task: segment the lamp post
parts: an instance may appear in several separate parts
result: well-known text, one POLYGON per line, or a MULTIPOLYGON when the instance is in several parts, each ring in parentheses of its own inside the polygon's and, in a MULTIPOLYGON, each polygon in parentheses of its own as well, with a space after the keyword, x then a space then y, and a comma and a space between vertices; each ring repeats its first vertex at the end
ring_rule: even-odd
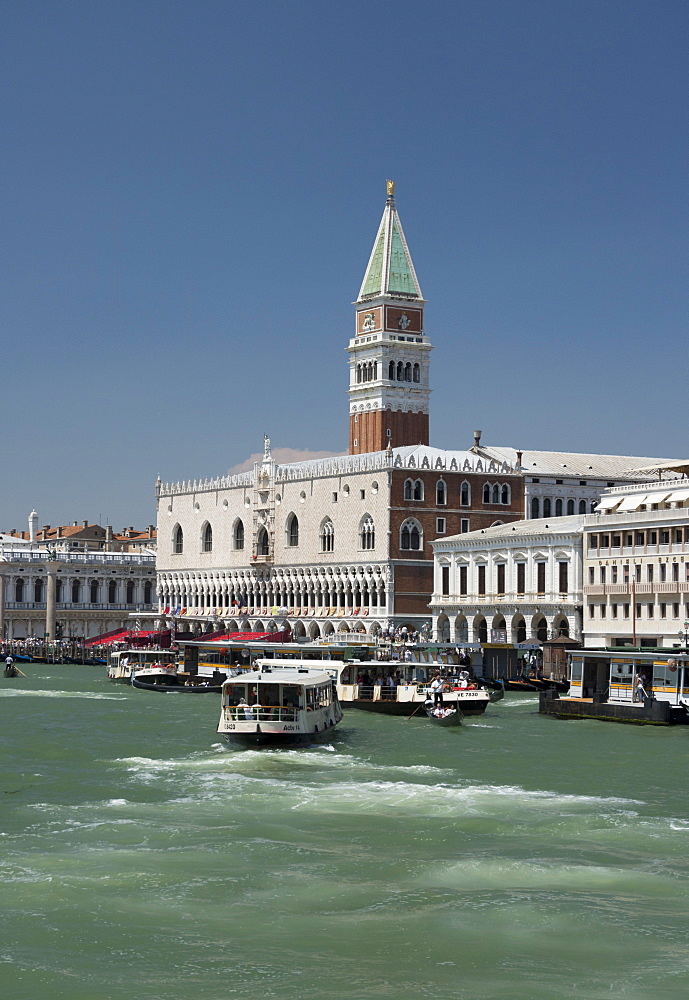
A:
POLYGON ((678 633, 678 636, 681 642, 684 641, 684 649, 685 653, 689 654, 689 620, 686 620, 683 627, 678 633))

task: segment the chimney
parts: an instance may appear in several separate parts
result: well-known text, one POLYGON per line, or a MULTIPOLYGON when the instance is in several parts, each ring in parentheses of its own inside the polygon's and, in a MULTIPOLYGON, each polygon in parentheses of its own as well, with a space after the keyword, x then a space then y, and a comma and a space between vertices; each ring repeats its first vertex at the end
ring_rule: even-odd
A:
POLYGON ((62 536, 62 527, 60 526, 58 526, 56 530, 57 532, 56 538, 61 538, 62 536))
POLYGON ((113 531, 112 526, 105 526, 105 537, 106 543, 112 543, 113 539, 113 531))
POLYGON ((149 525, 148 528, 148 538, 153 538, 154 536, 154 530, 155 530, 153 525, 149 525))
POLYGON ((82 523, 84 528, 87 528, 89 525, 89 521, 84 519, 82 523))
POLYGON ((34 508, 30 514, 28 519, 29 525, 29 541, 33 543, 37 540, 38 515, 34 508))
POLYGON ((481 430, 474 430, 473 434, 474 438, 474 443, 473 450, 477 450, 480 448, 480 444, 482 432, 481 430))
POLYGON ((517 451, 517 468, 521 468, 522 467, 522 463, 523 453, 522 451, 517 451))

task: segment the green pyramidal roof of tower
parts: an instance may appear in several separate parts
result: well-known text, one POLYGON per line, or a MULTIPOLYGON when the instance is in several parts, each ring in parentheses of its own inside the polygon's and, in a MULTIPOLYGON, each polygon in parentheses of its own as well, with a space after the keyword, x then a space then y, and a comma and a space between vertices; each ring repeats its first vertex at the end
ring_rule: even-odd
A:
POLYGON ((380 296, 391 295, 422 299, 422 295, 395 205, 394 196, 388 198, 358 298, 362 299, 380 296))

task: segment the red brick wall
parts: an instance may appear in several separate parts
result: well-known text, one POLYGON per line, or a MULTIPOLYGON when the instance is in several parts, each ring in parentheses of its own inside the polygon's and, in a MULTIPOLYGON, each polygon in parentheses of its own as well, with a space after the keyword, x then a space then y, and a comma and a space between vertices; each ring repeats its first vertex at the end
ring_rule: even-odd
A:
POLYGON ((393 447, 399 447, 429 443, 429 415, 422 413, 412 413, 400 411, 376 410, 350 415, 349 454, 358 454, 385 450, 390 442, 393 447), (387 434, 388 429, 392 432, 389 438, 387 434))
POLYGON ((390 558, 412 560, 427 559, 432 562, 432 551, 429 542, 438 537, 444 537, 460 533, 462 519, 469 519, 471 531, 489 527, 496 521, 506 522, 524 519, 524 479, 519 475, 449 472, 444 470, 420 471, 405 469, 394 469, 391 496, 391 539, 390 558), (422 525, 424 545, 421 551, 402 550, 399 546, 401 525, 411 515, 422 525), (508 504, 483 504, 483 487, 486 482, 510 485, 512 501, 508 504), (404 500, 404 484, 407 479, 421 479, 424 485, 424 501, 404 500), (460 506, 460 488, 463 481, 469 482, 471 489, 471 502, 469 507, 460 506), (436 505, 436 485, 441 478, 446 483, 447 504, 436 505), (446 518, 446 531, 439 536, 436 530, 436 520, 439 516, 446 518))

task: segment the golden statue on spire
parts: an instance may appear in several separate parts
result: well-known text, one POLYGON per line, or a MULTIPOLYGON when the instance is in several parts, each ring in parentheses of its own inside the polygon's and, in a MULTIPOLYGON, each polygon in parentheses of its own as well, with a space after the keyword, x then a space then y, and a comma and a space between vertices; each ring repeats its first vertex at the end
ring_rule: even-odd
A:
POLYGON ((394 194, 395 182, 392 180, 386 180, 387 194, 387 198, 394 198, 394 194))

